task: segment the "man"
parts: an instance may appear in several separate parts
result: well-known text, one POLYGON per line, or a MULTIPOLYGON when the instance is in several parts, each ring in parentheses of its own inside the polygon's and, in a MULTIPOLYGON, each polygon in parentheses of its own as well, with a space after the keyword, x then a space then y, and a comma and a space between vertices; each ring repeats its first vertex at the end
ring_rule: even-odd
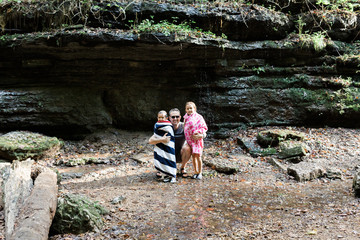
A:
MULTIPOLYGON (((192 153, 190 146, 186 143, 185 139, 184 130, 184 124, 181 120, 181 114, 179 109, 174 108, 169 111, 169 119, 174 129, 175 141, 175 148, 176 162, 181 164, 180 171, 179 175, 185 178, 190 177, 185 170, 186 165, 191 157, 192 153)), ((166 143, 170 141, 170 136, 165 135, 162 137, 157 137, 153 135, 149 140, 149 144, 166 143)), ((201 134, 199 133, 192 136, 193 140, 198 140, 206 137, 206 134, 201 134)))

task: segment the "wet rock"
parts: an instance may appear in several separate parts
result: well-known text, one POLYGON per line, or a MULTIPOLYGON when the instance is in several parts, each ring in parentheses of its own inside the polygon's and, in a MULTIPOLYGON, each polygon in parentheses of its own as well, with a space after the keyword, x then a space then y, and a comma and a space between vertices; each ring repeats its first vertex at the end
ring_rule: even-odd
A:
POLYGON ((330 179, 342 179, 343 174, 341 170, 342 169, 332 168, 327 168, 326 171, 325 176, 330 179))
POLYGON ((355 173, 353 180, 352 188, 356 197, 360 197, 360 171, 359 171, 355 173))
POLYGON ((254 149, 259 148, 258 144, 255 141, 255 139, 249 138, 245 138, 237 137, 236 140, 237 140, 237 144, 244 150, 247 152, 249 152, 254 149))
POLYGON ((203 159, 204 164, 210 167, 218 172, 228 174, 234 174, 241 171, 241 167, 245 162, 249 164, 253 164, 255 162, 254 158, 245 155, 239 154, 235 154, 237 155, 231 155, 227 158, 217 157, 212 157, 208 156, 203 159))
POLYGON ((100 158, 90 157, 88 158, 83 158, 65 159, 61 159, 59 160, 54 164, 59 165, 63 165, 71 167, 76 166, 90 164, 105 164, 109 162, 109 160, 100 158))
POLYGON ((299 163, 304 160, 303 159, 303 158, 299 156, 295 156, 295 157, 286 158, 286 162, 287 161, 290 163, 299 163))
MULTIPOLYGON (((65 137, 69 136, 80 136, 85 133, 89 133, 100 127, 105 127, 111 125, 111 118, 107 112, 102 100, 102 92, 97 89, 90 89, 86 87, 77 87, 73 85, 70 88, 64 88, 59 86, 54 88, 48 87, 30 88, 26 87, 11 89, 4 91, 0 91, 0 99, 2 107, 5 109, 0 116, 0 123, 5 125, 4 129, 23 129, 54 135, 65 137)), ((41 66, 38 74, 44 71, 41 66)), ((40 75, 37 79, 41 82, 40 75)), ((77 66, 73 69, 79 69, 77 66)), ((38 82, 39 86, 43 84, 38 82)))
POLYGON ((233 161, 229 161, 229 159, 217 158, 204 158, 203 163, 204 161, 204 164, 214 169, 218 172, 228 174, 234 174, 240 171, 240 167, 237 163, 233 161))
MULTIPOLYGON (((83 31, 31 34, 15 37, 3 36, 0 57, 3 70, 1 85, 5 90, 0 91, 0 129, 38 129, 44 132, 56 132, 56 136, 85 134, 110 126, 129 129, 152 129, 153 115, 158 109, 158 102, 163 102, 162 108, 169 109, 175 106, 181 109, 180 103, 192 99, 203 106, 199 111, 209 122, 209 126, 225 123, 229 126, 245 124, 264 125, 298 125, 303 124, 336 126, 359 125, 359 121, 352 121, 359 116, 359 112, 351 111, 341 115, 334 111, 334 102, 324 93, 333 87, 313 76, 330 75, 336 76, 342 74, 334 60, 327 62, 327 66, 336 64, 336 68, 326 68, 322 65, 325 57, 333 58, 345 50, 345 46, 328 47, 328 52, 314 53, 313 49, 300 47, 299 38, 289 38, 277 41, 238 42, 226 41, 221 45, 213 39, 198 39, 188 38, 177 42, 172 40, 173 35, 162 39, 163 44, 155 39, 138 39, 138 35, 106 29, 87 29, 83 31), (28 67, 25 63, 34 61, 51 63, 51 67, 37 66, 28 67), (180 93, 174 98, 164 93, 169 85, 180 93), (121 76, 120 82, 117 76, 121 76)), ((345 95, 339 92, 339 100, 348 95, 355 98, 358 90, 354 91, 343 91, 345 95)), ((352 74, 356 74, 357 64, 351 67, 352 74)), ((344 67, 344 71, 348 71, 349 67, 344 67)))
POLYGON ((288 159, 288 161, 296 163, 300 162, 302 159, 300 158, 306 155, 306 147, 304 143, 297 141, 283 141, 285 142, 280 142, 279 145, 280 150, 279 151, 279 158, 284 159, 288 159))
POLYGON ((278 168, 283 172, 285 172, 283 173, 287 172, 287 167, 282 163, 276 159, 271 157, 269 159, 268 157, 266 161, 272 165, 278 168))
POLYGON ((113 204, 118 204, 123 202, 126 198, 123 196, 117 196, 119 197, 115 197, 111 202, 113 204))
POLYGON ((256 157, 263 156, 261 157, 268 156, 274 155, 278 153, 277 149, 269 147, 270 148, 257 148, 253 150, 249 151, 249 152, 252 157, 256 157))
POLYGON ((252 157, 267 156, 274 155, 278 153, 277 149, 273 148, 262 148, 257 144, 255 139, 245 138, 237 138, 237 144, 244 150, 249 153, 252 157))
POLYGON ((294 177, 297 181, 301 182, 308 181, 318 178, 322 177, 325 175, 326 171, 324 168, 317 163, 309 162, 301 162, 288 167, 287 170, 288 174, 294 177))
POLYGON ((309 12, 302 15, 302 21, 304 21, 304 30, 308 30, 317 31, 321 29, 322 32, 326 30, 328 35, 334 40, 345 41, 350 41, 355 38, 359 30, 358 21, 359 15, 354 11, 347 11, 338 9, 338 11, 332 11, 328 10, 316 11, 309 12))
POLYGON ((83 173, 68 173, 64 172, 66 173, 61 173, 61 178, 65 180, 65 179, 69 179, 80 178, 85 174, 83 173))
POLYGON ((61 142, 55 137, 49 137, 38 133, 34 133, 26 131, 14 131, 0 136, 0 156, 6 159, 11 160, 24 160, 28 158, 37 159, 47 155, 55 154, 59 150, 61 146, 61 142))
POLYGON ((144 153, 140 153, 133 156, 132 159, 136 161, 141 164, 147 163, 153 160, 154 156, 153 157, 153 153, 147 152, 142 152, 144 153))
POLYGON ((221 129, 219 130, 215 132, 214 131, 213 138, 218 139, 226 139, 230 137, 231 137, 231 131, 230 133, 229 129, 221 129))
POLYGON ((96 202, 94 202, 85 197, 80 195, 69 194, 65 194, 58 198, 58 203, 56 213, 50 230, 52 234, 73 233, 83 233, 89 231, 96 231, 102 228, 103 224, 102 215, 107 213, 107 210, 96 202))
POLYGON ((289 140, 296 140, 300 141, 303 140, 305 135, 302 133, 295 131, 285 129, 274 129, 272 130, 267 130, 259 132, 257 136, 257 140, 259 144, 263 147, 276 146, 282 141, 289 140))

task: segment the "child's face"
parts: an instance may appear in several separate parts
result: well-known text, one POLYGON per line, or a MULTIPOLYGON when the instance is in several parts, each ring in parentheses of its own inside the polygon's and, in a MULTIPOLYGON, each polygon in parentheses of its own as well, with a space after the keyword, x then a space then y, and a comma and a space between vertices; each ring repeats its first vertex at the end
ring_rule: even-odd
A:
POLYGON ((159 114, 158 115, 158 121, 166 121, 167 119, 166 115, 162 113, 161 113, 159 114))
POLYGON ((185 109, 187 114, 190 115, 195 112, 196 112, 195 108, 192 104, 188 104, 187 106, 186 104, 186 109, 185 109))

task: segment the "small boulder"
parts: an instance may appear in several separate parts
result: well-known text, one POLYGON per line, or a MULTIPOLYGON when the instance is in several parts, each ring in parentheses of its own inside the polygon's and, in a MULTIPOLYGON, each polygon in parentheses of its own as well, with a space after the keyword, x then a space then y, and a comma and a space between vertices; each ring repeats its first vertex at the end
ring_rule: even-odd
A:
POLYGON ((240 168, 236 161, 230 161, 229 159, 221 158, 206 158, 208 159, 204 159, 204 164, 212 168, 218 172, 228 174, 234 174, 240 171, 240 168))
POLYGON ((309 181, 313 179, 319 178, 324 176, 326 172, 326 171, 323 167, 316 163, 308 162, 300 162, 302 163, 294 164, 294 165, 287 168, 287 171, 289 175, 293 176, 296 180, 300 182, 309 181))
POLYGON ((63 165, 71 167, 76 166, 84 165, 89 164, 106 164, 110 161, 103 158, 88 157, 84 157, 82 158, 78 158, 64 159, 60 159, 54 163, 56 164, 54 165, 63 165))
POLYGON ((213 138, 218 139, 226 139, 230 137, 231 137, 231 132, 229 130, 225 129, 221 129, 219 130, 215 132, 214 131, 213 138))
POLYGON ((132 159, 141 164, 143 164, 151 162, 154 158, 154 154, 151 152, 141 152, 143 153, 136 154, 136 155, 132 157, 132 159))
POLYGON ((249 163, 254 164, 252 163, 256 162, 254 158, 241 154, 236 154, 234 155, 230 155, 227 157, 208 157, 203 160, 204 164, 210 167, 218 172, 228 174, 233 174, 237 173, 241 171, 241 167, 244 166, 244 163, 249 163))
POLYGON ((101 229, 103 225, 102 215, 106 214, 108 212, 106 209, 96 202, 94 202, 85 197, 81 195, 65 194, 58 198, 57 208, 56 212, 51 228, 51 234, 57 234, 72 233, 76 234, 83 233, 89 231, 97 231, 101 229))
POLYGON ((257 136, 257 141, 261 147, 267 147, 271 146, 273 147, 278 146, 278 145, 281 141, 288 140, 294 140, 301 141, 303 140, 305 136, 303 133, 291 130, 285 129, 274 129, 270 130, 260 131, 257 136))
POLYGON ((120 204, 124 202, 126 198, 123 196, 118 196, 114 198, 111 202, 111 203, 115 205, 116 204, 120 204))
POLYGON ((293 141, 289 140, 289 141, 280 142, 279 147, 280 148, 279 153, 279 158, 284 159, 289 159, 294 162, 297 163, 302 160, 300 158, 306 155, 306 148, 305 144, 299 141, 293 141))
POLYGON ((236 139, 237 143, 244 151, 249 152, 250 150, 255 148, 256 146, 256 145, 253 139, 247 138, 237 137, 236 139))
POLYGON ((0 157, 9 160, 24 160, 28 158, 37 159, 49 154, 57 152, 60 148, 62 144, 56 137, 49 137, 38 133, 34 133, 26 131, 14 131, 0 136, 0 157))
POLYGON ((262 148, 257 144, 255 139, 246 138, 242 138, 238 137, 237 139, 237 143, 242 149, 248 153, 253 157, 266 156, 274 155, 277 154, 277 150, 274 148, 268 148, 264 149, 262 148))
POLYGON ((326 177, 330 179, 342 179, 343 174, 342 173, 341 169, 331 168, 327 168, 326 171, 326 177))
POLYGON ((356 197, 360 197, 360 171, 356 172, 356 173, 353 179, 353 183, 352 187, 356 197))

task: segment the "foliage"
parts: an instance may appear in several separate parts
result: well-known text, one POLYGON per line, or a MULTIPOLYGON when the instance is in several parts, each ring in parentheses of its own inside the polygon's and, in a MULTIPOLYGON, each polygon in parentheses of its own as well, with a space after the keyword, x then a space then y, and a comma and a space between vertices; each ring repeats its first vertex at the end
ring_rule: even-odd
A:
POLYGON ((254 72, 255 70, 258 75, 262 72, 264 73, 265 72, 265 68, 263 67, 253 67, 252 69, 254 72))
MULTIPOLYGON (((22 21, 17 21, 23 17, 27 16, 35 20, 41 18, 41 15, 46 15, 46 18, 38 22, 44 30, 48 28, 51 29, 63 26, 67 26, 79 23, 86 25, 90 15, 94 17, 101 23, 104 24, 103 18, 103 12, 107 12, 111 8, 117 8, 118 15, 112 14, 111 15, 115 21, 125 16, 125 10, 115 1, 108 1, 99 6, 97 1, 93 0, 50 0, 45 2, 40 0, 40 1, 4 0, 0 0, 0 6, 7 4, 8 5, 5 16, 6 19, 12 19, 16 27, 21 27, 22 21)), ((2 16, 0 12, 0 27, 4 28, 2 21, 2 16)))
POLYGON ((323 32, 316 32, 312 34, 303 34, 298 37, 300 37, 299 41, 300 41, 302 47, 312 47, 318 52, 324 49, 326 46, 327 45, 325 35, 323 32))
MULTIPOLYGON (((166 20, 162 20, 158 23, 155 23, 152 15, 151 19, 146 19, 142 21, 139 25, 133 24, 131 27, 132 31, 136 33, 161 33, 168 37, 171 34, 176 34, 177 38, 196 37, 200 38, 201 37, 206 37, 215 39, 218 38, 222 38, 226 39, 226 35, 224 34, 220 37, 218 37, 213 33, 209 31, 204 31, 197 27, 192 29, 189 22, 185 21, 180 23, 181 24, 176 24, 177 18, 173 17, 173 23, 171 23, 166 20)), ((129 23, 133 23, 133 21, 129 21, 129 23)), ((192 21, 191 23, 196 23, 192 21)))
POLYGON ((354 9, 354 4, 357 2, 354 0, 317 0, 316 4, 322 8, 325 9, 335 10, 338 9, 344 9, 349 11, 353 11, 354 9))
POLYGON ((301 16, 300 17, 299 15, 298 20, 294 21, 297 23, 297 26, 296 26, 298 30, 298 34, 301 35, 303 32, 303 28, 306 24, 303 20, 301 16))
POLYGON ((340 114, 344 114, 346 110, 348 110, 359 111, 360 107, 360 89, 351 87, 351 88, 340 89, 340 90, 332 92, 333 93, 328 93, 328 98, 331 102, 331 106, 335 108, 340 114))

